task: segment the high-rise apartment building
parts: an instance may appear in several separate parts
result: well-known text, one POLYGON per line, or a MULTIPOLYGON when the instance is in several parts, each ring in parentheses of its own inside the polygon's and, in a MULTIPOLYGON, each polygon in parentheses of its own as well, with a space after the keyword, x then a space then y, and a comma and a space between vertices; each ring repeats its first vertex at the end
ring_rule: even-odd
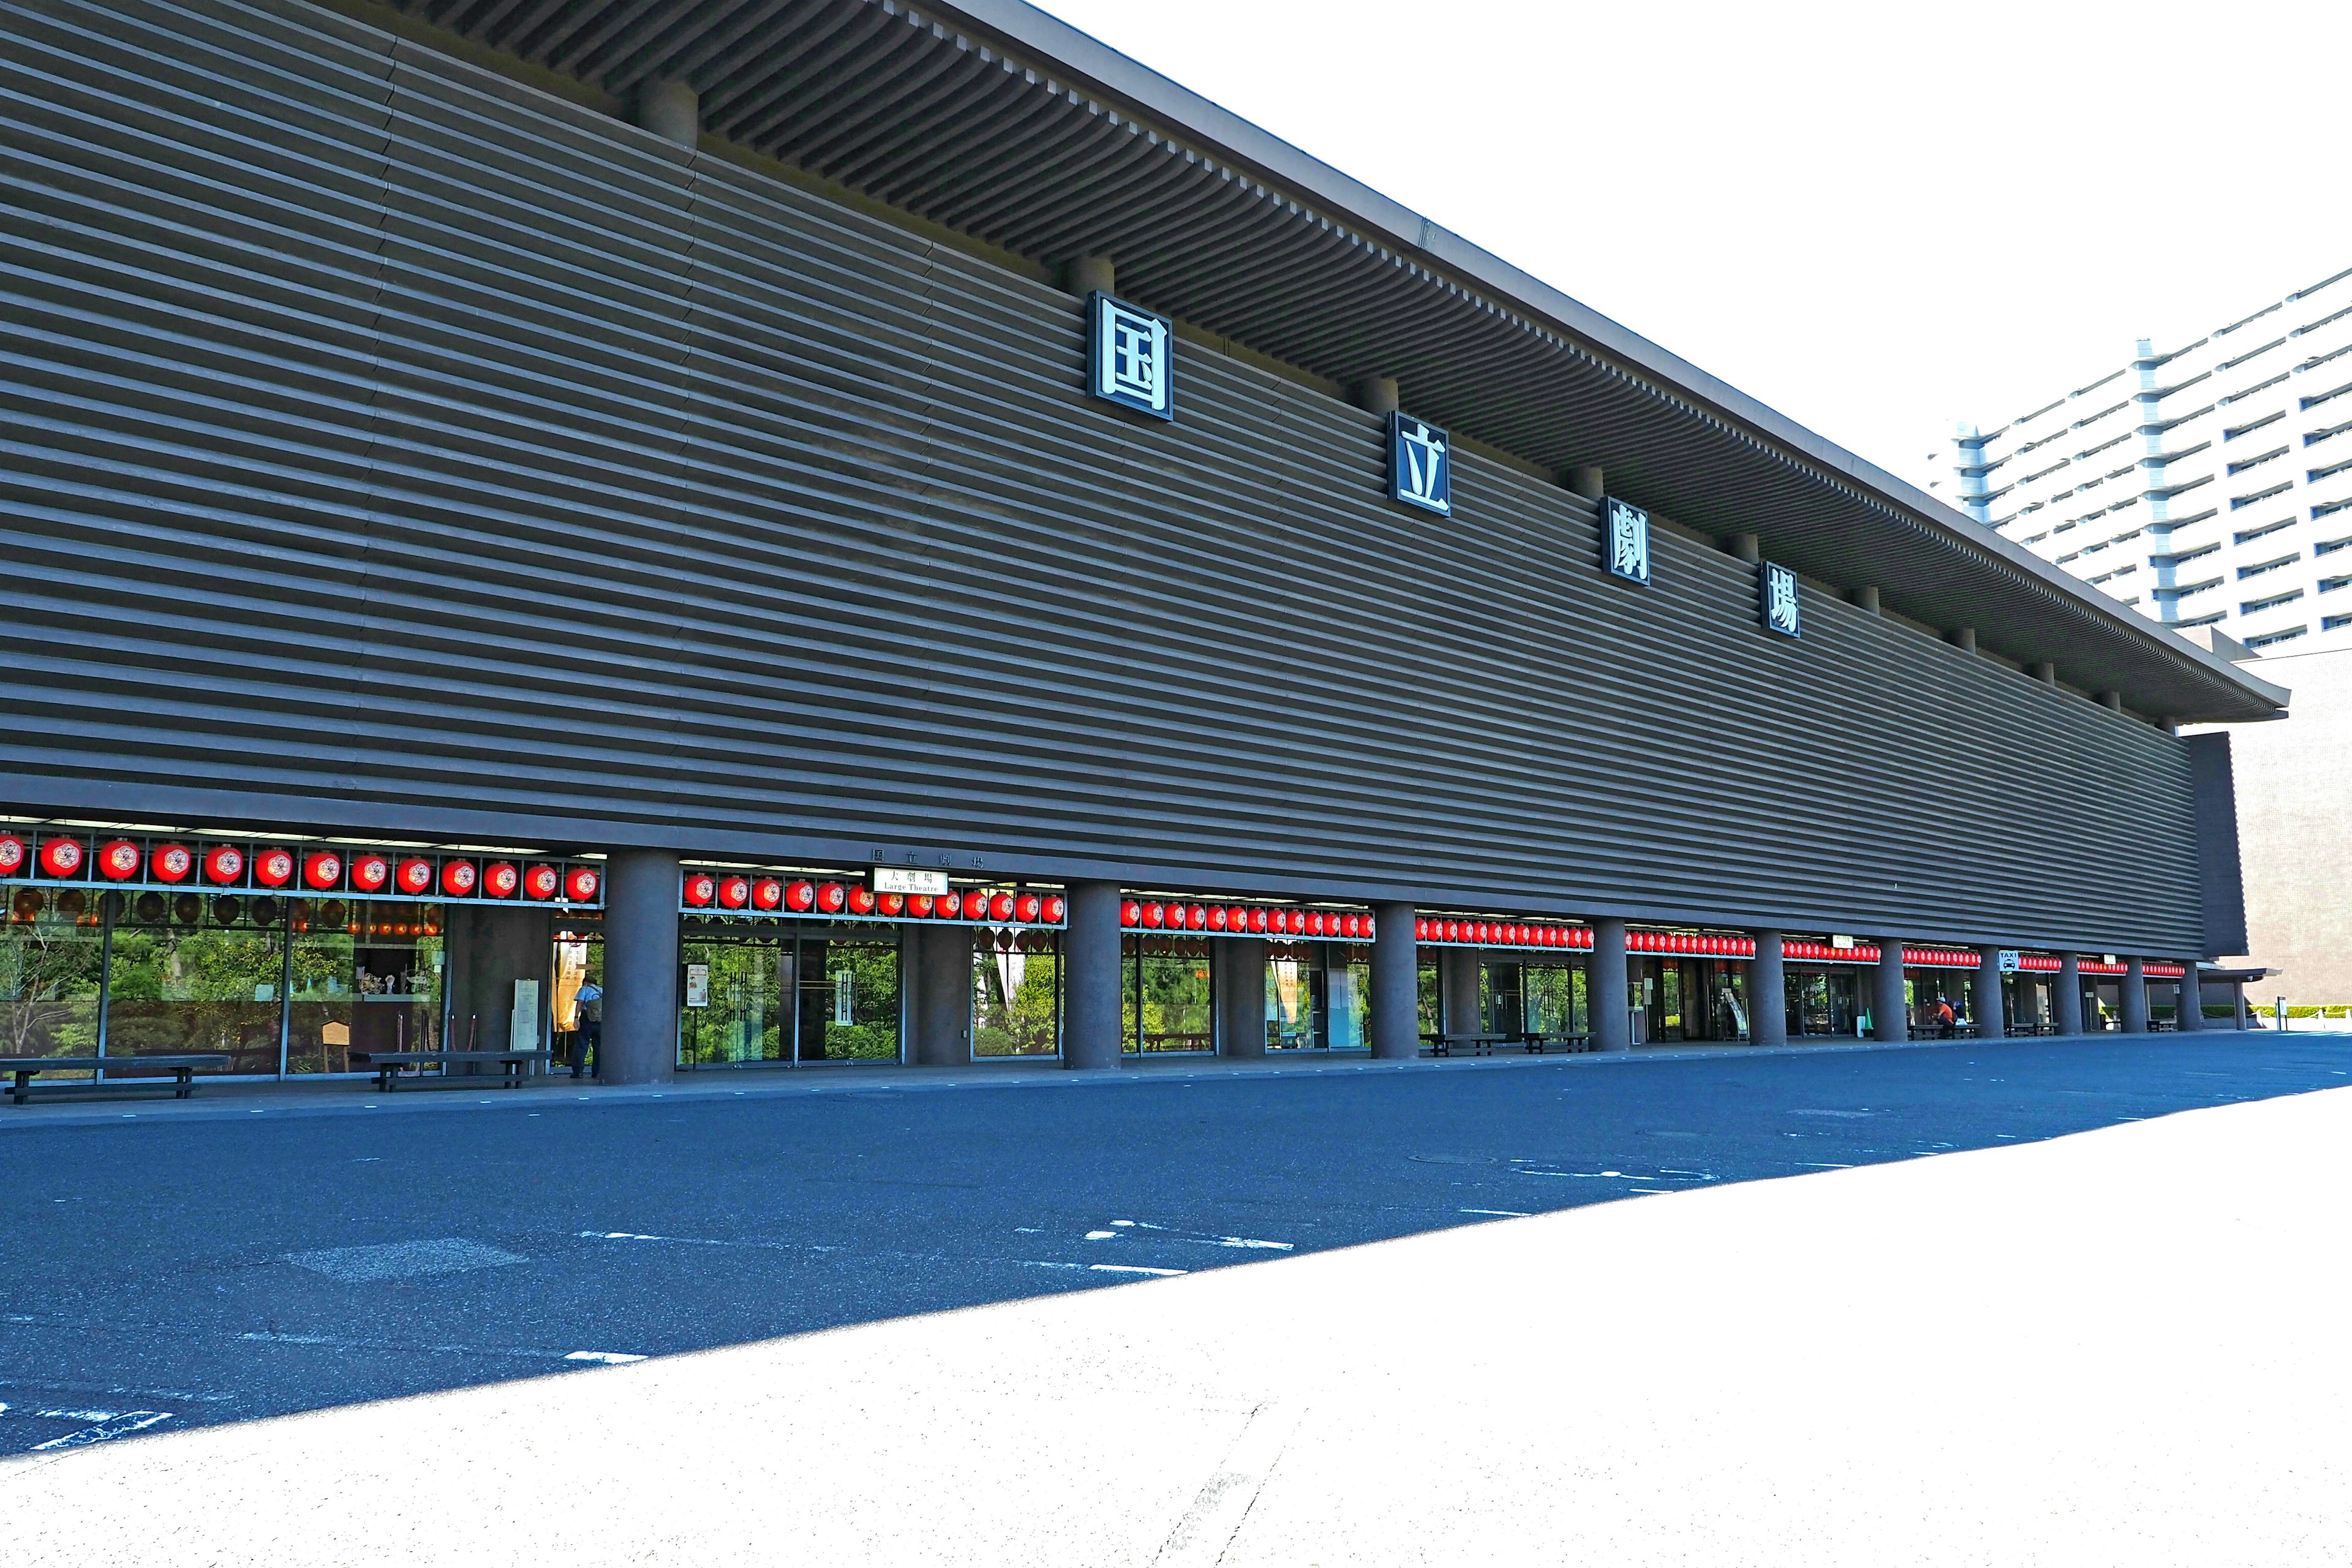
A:
POLYGON ((1993 429, 1964 426, 1957 438, 1958 503, 1971 516, 2158 621, 2183 627, 2210 626, 2258 651, 2322 638, 2352 644, 2352 268, 2181 345, 2161 348, 2143 339, 2129 362, 1993 429))
POLYGON ((1936 483, 1970 515, 2155 620, 2191 632, 2231 657, 2261 658, 2264 676, 2295 693, 2283 724, 2242 727, 2231 734, 2250 958, 2277 972, 2259 994, 2306 1005, 2352 1002, 2352 780, 2342 762, 2352 747, 2352 268, 2183 344, 2163 348, 2142 339, 2129 362, 1993 429, 1964 425, 1956 438, 1958 487, 1936 483))

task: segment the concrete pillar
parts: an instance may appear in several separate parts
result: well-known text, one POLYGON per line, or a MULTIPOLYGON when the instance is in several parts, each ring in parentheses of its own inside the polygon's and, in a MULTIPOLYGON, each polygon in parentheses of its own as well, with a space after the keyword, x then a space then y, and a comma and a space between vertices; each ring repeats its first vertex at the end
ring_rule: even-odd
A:
POLYGON ((1413 906, 1402 902, 1374 906, 1375 931, 1370 964, 1370 1020, 1372 1055, 1376 1059, 1410 1060, 1418 1058, 1420 1047, 1419 997, 1419 965, 1413 906))
MULTIPOLYGON (((534 1010, 542 1019, 552 995, 552 911, 523 906, 450 905, 446 910, 446 986, 449 1000, 449 1048, 489 1050, 551 1048, 542 1023, 534 1018, 528 1041, 513 1036, 512 1022, 519 982, 536 982, 538 1001, 534 1010)), ((362 1048, 394 1049, 392 1039, 359 1038, 371 1020, 362 1007, 352 1042, 362 1048)), ((315 1054, 324 1049, 319 1040, 298 1042, 295 1054, 315 1054)))
POLYGON ((2031 672, 2034 679, 2046 685, 2055 686, 2057 682, 2056 666, 2051 661, 2039 661, 2031 666, 2031 672))
POLYGON ((1064 1065, 1070 1069, 1115 1069, 1119 1067, 1123 1043, 1121 936, 1118 886, 1108 882, 1071 883, 1067 892, 1068 920, 1064 937, 1065 968, 1064 1065))
POLYGON ((1783 934, 1778 931, 1758 931, 1750 933, 1758 948, 1749 971, 1750 1043, 1761 1047, 1785 1046, 1787 1039, 1787 1002, 1783 934))
POLYGON ((2179 1000, 2176 1009, 2176 1029, 2182 1032, 2201 1030, 2205 1026, 2202 1011, 2201 986, 2196 960, 2182 960, 2183 975, 2179 984, 2179 1000))
POLYGON ((1598 502, 1605 498, 1603 468, 1595 465, 1581 465, 1570 468, 1568 473, 1567 487, 1571 492, 1586 500, 1598 502))
POLYGON ((1853 602, 1867 613, 1876 615, 1883 613, 1880 589, 1874 585, 1864 585, 1853 590, 1853 602))
POLYGON ((2054 1001, 2054 1021, 2057 1032, 2062 1037, 2081 1035, 2084 1031, 2081 980, 2078 955, 2070 952, 2061 955, 2061 967, 2056 983, 2054 1001))
POLYGON ((2104 689, 2097 694, 2096 700, 2100 705, 2116 712, 2122 712, 2123 705, 2120 691, 2114 689, 2104 689))
POLYGON ((1965 652, 1975 653, 1978 647, 1976 629, 1972 626, 1962 626, 1952 631, 1949 635, 1951 644, 1965 652))
POLYGON ((2236 1029, 2242 1032, 2250 1029, 2251 1024, 2249 1005, 2244 995, 2243 984, 2240 982, 2232 985, 2234 1000, 2236 1029))
POLYGON ((1728 550, 1737 559, 1751 564, 1761 562, 1759 536, 1753 532, 1738 532, 1728 536, 1728 550))
POLYGON ((605 868, 604 974, 599 1077, 604 1082, 632 1084, 667 1081, 675 1072, 679 1025, 679 863, 675 852, 635 848, 612 853, 605 868))
POLYGON ((1440 1012, 1440 1033, 1465 1034, 1485 1032, 1486 1024, 1480 995, 1481 952, 1474 948, 1440 948, 1438 952, 1440 1012))
POLYGON ((902 928, 904 982, 908 986, 909 1059, 919 1066, 962 1066, 971 1063, 974 927, 963 926, 909 926, 902 928))
POLYGON ((1873 1006, 1874 1037, 1880 1040, 1900 1042, 1909 1039, 1908 1006, 1906 999, 1902 939, 1891 935, 1877 938, 1881 956, 1875 969, 1873 1006))
POLYGON ((1979 1038, 1993 1039, 2006 1037, 2005 1009, 2001 973, 1998 966, 1998 947, 1979 947, 1979 963, 1972 977, 1971 1011, 1979 1038))
POLYGON ((1614 919, 1592 920, 1593 947, 1588 968, 1588 996, 1591 1027, 1595 1048, 1603 1051, 1624 1051, 1632 1049, 1632 1037, 1625 921, 1614 919))
POLYGON ((2121 1009, 2123 1032, 2129 1034, 2146 1034, 2149 1028, 2144 962, 2139 956, 2134 955, 2126 959, 2126 972, 2121 984, 2121 1009))
POLYGON ((1358 405, 1372 413, 1384 416, 1401 410, 1401 390, 1396 378, 1384 376, 1370 376, 1357 383, 1352 390, 1352 396, 1358 405))
POLYGON ((640 89, 635 110, 635 123, 667 142, 690 151, 698 147, 700 130, 698 95, 692 83, 677 80, 651 81, 640 89))
POLYGON ((1217 1014, 1218 1048, 1222 1055, 1237 1058, 1263 1058, 1266 1053, 1266 994, 1268 944, 1264 937, 1229 937, 1212 938, 1214 1003, 1217 1014))
POLYGON ((1096 291, 1116 294, 1116 266, 1110 258, 1099 256, 1085 256, 1069 264, 1070 291, 1083 295, 1096 291))

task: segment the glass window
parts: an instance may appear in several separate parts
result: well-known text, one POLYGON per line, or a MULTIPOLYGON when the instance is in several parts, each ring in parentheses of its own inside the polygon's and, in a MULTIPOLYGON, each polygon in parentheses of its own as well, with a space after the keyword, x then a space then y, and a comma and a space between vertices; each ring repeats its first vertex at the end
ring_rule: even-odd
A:
MULTIPOLYGON (((688 928, 680 950, 688 978, 682 999, 677 1065, 688 1068, 753 1064, 785 1060, 789 1031, 791 939, 777 933, 716 929, 704 932, 688 928)), ((576 1021, 578 985, 574 984, 572 1007, 576 1021)), ((586 953, 580 954, 583 975, 586 953)))
POLYGON ((1417 1006, 1420 1031, 1424 1037, 1439 1033, 1440 997, 1440 973, 1435 962, 1419 965, 1417 975, 1417 1006))
POLYGON ((1335 1050, 1369 1050, 1369 1023, 1370 950, 1360 945, 1324 943, 1322 949, 1325 965, 1325 1012, 1328 1048, 1335 1050))
POLYGON ((433 1050, 442 1047, 444 953, 441 908, 410 903, 295 900, 288 907, 293 952, 287 1023, 287 1070, 289 1074, 352 1071, 352 1052, 433 1050))
POLYGON ((589 1070, 601 1040, 604 951, 601 931, 590 925, 568 923, 555 932, 552 971, 554 978, 551 1016, 555 1065, 570 1067, 577 1076, 589 1070))
POLYGON ((111 933, 106 1007, 106 1055, 122 1056, 218 1052, 228 1054, 230 1073, 276 1075, 280 1071, 287 905, 278 898, 148 891, 125 896, 111 933))
POLYGON ((843 1060, 893 1061, 900 1058, 899 949, 895 930, 877 937, 863 927, 854 934, 802 938, 796 946, 799 984, 799 1061, 843 1060))
POLYGON ((7 888, 6 925, 0 929, 0 1056, 88 1056, 97 1054, 103 938, 100 917, 89 896, 79 889, 50 889, 23 884, 7 888))
POLYGON ((1490 1033, 1516 1035, 1526 1029, 1524 964, 1515 961, 1491 961, 1484 965, 1484 990, 1483 1013, 1487 1021, 1486 1030, 1490 1033))
POLYGON ((1047 1057, 1057 1055, 1060 1009, 1059 933, 1045 931, 978 931, 973 960, 972 1053, 977 1058, 1047 1057))
POLYGON ((1322 1047, 1326 1016, 1323 994, 1325 976, 1319 962, 1321 943, 1270 942, 1265 979, 1268 1049, 1303 1049, 1322 1047))
POLYGON ((1212 1051, 1214 1045, 1209 938, 1130 935, 1122 939, 1125 1042, 1127 1050, 1149 1053, 1212 1051))
POLYGON ((1526 1026, 1530 1032, 1546 1036, 1589 1035, 1590 1027, 1585 969, 1580 965, 1546 963, 1528 965, 1524 973, 1526 1026))

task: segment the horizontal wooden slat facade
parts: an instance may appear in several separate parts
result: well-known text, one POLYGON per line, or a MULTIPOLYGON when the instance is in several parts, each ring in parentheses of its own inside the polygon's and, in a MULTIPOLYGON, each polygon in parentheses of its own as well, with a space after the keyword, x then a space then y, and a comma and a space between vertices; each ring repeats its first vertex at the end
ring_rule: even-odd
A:
POLYGON ((294 1, 119 5, 0 4, 5 437, 0 437, 1 795, 24 810, 800 859, 934 852, 992 870, 1187 887, 2173 953, 2203 949, 2189 764, 2170 736, 1807 587, 1801 643, 1759 630, 1752 566, 1663 527, 1647 591, 1603 576, 1591 505, 1504 464, 1461 455, 1451 522, 1384 502, 1381 421, 1315 390, 1186 342, 1172 427, 1084 397, 1081 300, 1012 269, 294 1))

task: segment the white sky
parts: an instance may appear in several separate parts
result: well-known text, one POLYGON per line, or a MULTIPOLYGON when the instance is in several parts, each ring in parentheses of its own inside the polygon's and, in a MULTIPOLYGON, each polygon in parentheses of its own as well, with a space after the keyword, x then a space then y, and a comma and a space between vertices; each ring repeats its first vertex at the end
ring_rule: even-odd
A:
POLYGON ((1045 8, 1520 267, 1853 450, 1916 482, 1942 478, 1955 420, 1994 426, 2123 364, 2139 335, 2178 344, 2352 265, 2351 5, 2240 0, 2182 4, 1720 4, 1714 0, 1579 5, 1463 0, 1447 5, 1353 0, 1042 0, 1045 8))

